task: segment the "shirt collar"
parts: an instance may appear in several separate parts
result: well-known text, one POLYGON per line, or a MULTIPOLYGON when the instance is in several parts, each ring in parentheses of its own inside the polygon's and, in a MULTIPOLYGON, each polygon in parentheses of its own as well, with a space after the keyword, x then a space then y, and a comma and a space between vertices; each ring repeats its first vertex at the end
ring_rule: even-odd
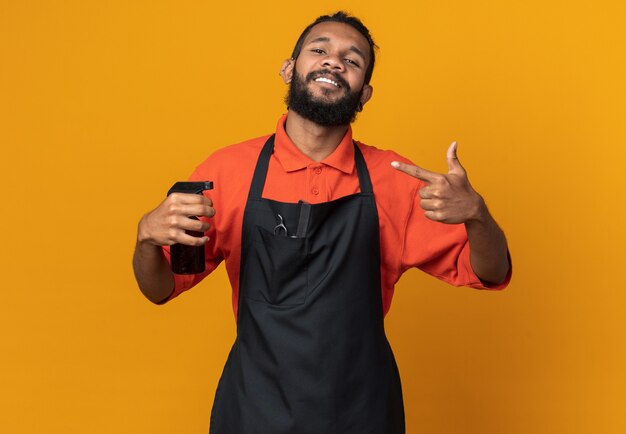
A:
MULTIPOLYGON (((312 164, 318 164, 318 163, 308 157, 298 149, 288 136, 285 130, 285 122, 288 116, 285 114, 279 119, 276 131, 274 150, 274 155, 282 166, 286 172, 290 172, 300 170, 312 164)), ((352 173, 355 167, 354 156, 354 146, 352 140, 352 131, 350 125, 343 138, 335 150, 323 160, 319 164, 324 164, 330 166, 348 174, 352 173)))

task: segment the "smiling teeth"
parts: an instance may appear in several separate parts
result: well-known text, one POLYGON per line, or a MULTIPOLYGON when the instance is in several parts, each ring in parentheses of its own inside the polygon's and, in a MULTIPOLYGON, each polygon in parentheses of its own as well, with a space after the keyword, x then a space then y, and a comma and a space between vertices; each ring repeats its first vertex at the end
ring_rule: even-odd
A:
POLYGON ((325 82, 333 85, 337 87, 339 87, 339 84, 336 82, 324 77, 321 77, 314 80, 317 82, 325 82))

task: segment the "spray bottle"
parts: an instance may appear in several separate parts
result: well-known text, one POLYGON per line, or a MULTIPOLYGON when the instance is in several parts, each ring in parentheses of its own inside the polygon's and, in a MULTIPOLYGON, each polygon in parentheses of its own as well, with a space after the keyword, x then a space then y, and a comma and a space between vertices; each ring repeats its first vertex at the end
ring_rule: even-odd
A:
MULTIPOLYGON (((173 273, 180 274, 195 274, 202 273, 205 269, 205 264, 204 245, 200 246, 192 246, 181 244, 173 244, 170 249, 171 265, 173 273)), ((176 182, 170 189, 167 194, 168 196, 173 193, 200 194, 204 191, 213 189, 213 183, 210 181, 202 182, 176 182)), ((200 237, 205 236, 202 232, 186 230, 186 233, 191 236, 200 237)), ((194 216, 189 217, 193 219, 198 219, 194 216)))

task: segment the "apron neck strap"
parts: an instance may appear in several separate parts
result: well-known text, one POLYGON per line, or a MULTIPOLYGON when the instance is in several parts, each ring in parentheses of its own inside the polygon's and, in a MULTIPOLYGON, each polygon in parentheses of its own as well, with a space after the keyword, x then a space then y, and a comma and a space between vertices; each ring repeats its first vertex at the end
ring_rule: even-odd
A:
POLYGON ((353 141, 354 147, 355 163, 360 184, 360 188, 361 194, 372 195, 373 191, 368 169, 363 156, 360 150, 355 141, 353 141))
POLYGON ((257 161, 248 197, 249 200, 257 200, 261 199, 262 194, 267 174, 270 158, 273 151, 275 135, 273 134, 268 139, 262 149, 257 161))
MULTIPOLYGON (((249 200, 257 200, 261 199, 266 178, 270 159, 273 152, 274 146, 275 135, 271 135, 268 139, 262 149, 257 162, 248 197, 249 200)), ((355 164, 360 185, 361 194, 371 195, 373 191, 368 169, 363 156, 355 141, 354 148, 355 164)))

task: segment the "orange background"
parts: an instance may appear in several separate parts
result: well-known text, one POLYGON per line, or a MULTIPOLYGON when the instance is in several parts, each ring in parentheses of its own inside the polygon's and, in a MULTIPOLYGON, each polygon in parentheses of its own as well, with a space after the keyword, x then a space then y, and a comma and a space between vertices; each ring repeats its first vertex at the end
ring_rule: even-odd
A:
POLYGON ((445 171, 445 151, 451 140, 459 140, 459 157, 508 236, 515 264, 514 282, 500 294, 450 287, 416 271, 407 272, 398 287, 386 327, 402 373, 409 434, 626 433, 626 295, 620 272, 624 271, 625 219, 623 162, 626 156, 626 7, 624 1, 415 1, 278 2, 136 1, 0 1, 0 128, 2 192, 2 302, 0 306, 0 433, 207 433, 213 394, 235 332, 229 289, 223 268, 171 304, 158 308, 142 298, 130 270, 136 227, 140 216, 158 204, 173 181, 185 179, 195 166, 218 147, 271 132, 283 108, 285 88, 277 74, 301 30, 318 15, 342 8, 352 11, 368 25, 381 48, 373 81, 374 97, 354 127, 356 138, 379 147, 395 149, 428 169, 445 171))

